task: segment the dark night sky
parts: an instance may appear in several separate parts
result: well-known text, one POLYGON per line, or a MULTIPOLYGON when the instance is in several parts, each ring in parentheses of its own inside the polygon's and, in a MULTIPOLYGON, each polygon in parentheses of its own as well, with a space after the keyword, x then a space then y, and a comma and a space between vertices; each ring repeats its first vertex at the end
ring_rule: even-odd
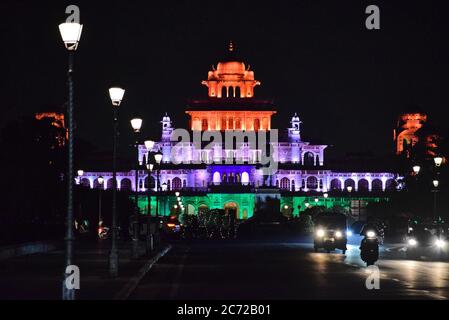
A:
POLYGON ((342 152, 370 150, 381 155, 391 151, 392 131, 399 111, 410 105, 417 105, 427 112, 433 122, 447 132, 448 126, 449 85, 448 5, 447 1, 281 1, 98 1, 54 2, 40 1, 2 0, 1 5, 1 54, 2 68, 0 126, 19 115, 32 114, 39 109, 63 104, 66 98, 66 55, 56 26, 65 19, 65 5, 76 4, 81 8, 81 18, 84 28, 76 60, 76 118, 80 136, 107 150, 111 144, 111 109, 107 91, 110 84, 119 83, 126 89, 125 100, 120 108, 122 141, 131 141, 130 117, 135 114, 143 116, 145 133, 158 132, 160 118, 166 110, 178 126, 186 126, 185 103, 186 98, 205 97, 207 90, 200 83, 207 75, 207 71, 223 56, 229 39, 234 39, 240 56, 251 66, 262 85, 256 88, 256 98, 275 98, 278 108, 274 126, 285 128, 293 112, 298 112, 303 122, 303 138, 332 144, 342 152), (370 31, 365 28, 365 6, 376 3, 381 9, 381 31, 370 31))

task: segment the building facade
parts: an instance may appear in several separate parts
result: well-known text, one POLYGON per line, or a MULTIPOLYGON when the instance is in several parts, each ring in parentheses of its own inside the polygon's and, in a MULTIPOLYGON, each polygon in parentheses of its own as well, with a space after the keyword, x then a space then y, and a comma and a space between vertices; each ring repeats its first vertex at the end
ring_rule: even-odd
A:
MULTIPOLYGON (((152 194, 151 213, 156 214, 156 193, 159 194, 158 211, 163 215, 178 213, 177 200, 174 193, 179 190, 187 214, 192 214, 216 208, 234 211, 238 219, 247 219, 253 215, 258 202, 269 196, 280 199, 280 209, 285 215, 296 216, 308 207, 318 205, 329 207, 338 206, 349 208, 363 208, 369 202, 387 198, 387 192, 397 190, 398 175, 392 172, 336 172, 326 168, 325 155, 326 145, 316 144, 301 140, 301 120, 297 113, 292 114, 285 140, 271 137, 262 144, 255 144, 245 140, 232 140, 231 144, 209 136, 224 137, 228 134, 256 135, 262 133, 273 133, 272 116, 276 114, 276 107, 273 101, 256 99, 254 90, 261 83, 255 79, 254 72, 242 62, 233 58, 234 47, 231 43, 229 57, 212 68, 203 84, 208 88, 208 98, 189 101, 185 112, 189 119, 189 128, 181 132, 188 132, 190 137, 200 137, 209 142, 207 146, 200 140, 179 141, 179 132, 168 114, 163 117, 161 123, 161 136, 150 151, 143 143, 139 146, 139 160, 142 170, 117 173, 117 185, 120 190, 137 191, 141 194, 139 204, 144 214, 148 209, 147 193, 152 194), (159 168, 150 173, 145 169, 145 165, 153 160, 152 152, 162 152, 162 162, 159 168), (267 175, 263 161, 267 145, 271 157, 277 168, 267 175), (134 179, 137 173, 138 179, 137 186, 134 179)), ((102 176, 105 182, 102 188, 112 189, 112 172, 84 172, 83 176, 77 177, 77 183, 90 188, 99 188, 98 177, 102 176)))

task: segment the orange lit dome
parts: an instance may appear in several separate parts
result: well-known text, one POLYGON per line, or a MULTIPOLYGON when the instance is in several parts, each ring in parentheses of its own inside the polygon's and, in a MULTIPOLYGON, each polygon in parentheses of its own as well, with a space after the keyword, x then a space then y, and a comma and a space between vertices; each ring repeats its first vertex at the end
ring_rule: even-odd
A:
POLYGON ((245 64, 242 62, 232 61, 228 61, 230 62, 219 62, 217 66, 217 73, 220 74, 244 74, 246 70, 245 68, 245 64))

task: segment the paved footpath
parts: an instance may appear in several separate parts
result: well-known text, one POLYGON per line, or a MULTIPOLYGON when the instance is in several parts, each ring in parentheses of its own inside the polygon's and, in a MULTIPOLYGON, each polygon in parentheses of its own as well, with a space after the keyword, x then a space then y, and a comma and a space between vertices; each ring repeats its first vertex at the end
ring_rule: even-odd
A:
MULTIPOLYGON (((144 242, 141 243, 141 257, 137 259, 131 259, 131 242, 119 242, 119 276, 112 280, 108 275, 108 256, 110 248, 110 241, 93 241, 76 242, 74 262, 80 269, 80 290, 77 290, 77 299, 87 300, 123 298, 123 294, 130 285, 136 281, 136 277, 151 264, 153 258, 157 255, 157 251, 150 257, 145 257, 144 242)), ((52 299, 58 300, 61 298, 64 261, 64 252, 62 249, 50 252, 30 255, 0 261, 0 300, 19 299, 37 299, 41 300, 52 299)))

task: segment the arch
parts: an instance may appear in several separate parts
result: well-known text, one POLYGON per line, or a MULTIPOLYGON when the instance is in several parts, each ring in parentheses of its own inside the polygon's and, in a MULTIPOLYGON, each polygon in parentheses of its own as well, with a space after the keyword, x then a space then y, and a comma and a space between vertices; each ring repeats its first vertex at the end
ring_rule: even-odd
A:
POLYGON ((147 176, 145 179, 145 187, 148 189, 154 189, 156 187, 155 178, 152 176, 147 176))
POLYGON ((355 191, 355 181, 353 179, 349 178, 347 179, 346 179, 344 183, 345 189, 346 190, 348 186, 350 186, 354 189, 352 190, 355 191))
POLYGON ((198 214, 202 214, 207 212, 209 209, 207 205, 205 204, 201 204, 200 206, 199 204, 198 210, 198 214))
MULTIPOLYGON (((101 186, 99 182, 98 183, 98 178, 96 178, 93 183, 93 188, 95 189, 99 189, 101 186)), ((103 182, 104 184, 104 181, 103 182)))
POLYGON ((247 172, 243 172, 241 178, 242 184, 244 185, 248 185, 249 183, 249 174, 247 172))
POLYGON ((243 209, 242 214, 242 219, 248 219, 248 210, 247 209, 243 209))
POLYGON ((217 170, 215 173, 214 171, 213 178, 213 182, 215 185, 219 185, 221 183, 221 179, 220 174, 217 170))
POLYGON ((201 127, 202 131, 207 131, 208 129, 208 120, 206 119, 202 119, 201 122, 201 127))
POLYGON ((304 155, 304 160, 303 162, 304 166, 314 166, 314 154, 311 152, 306 152, 304 155))
POLYGON ((372 182, 372 191, 375 192, 382 192, 382 181, 379 179, 374 179, 372 182))
POLYGON ((363 178, 358 181, 358 186, 357 190, 360 192, 368 192, 369 190, 369 183, 367 179, 366 179, 363 178))
POLYGON ((291 185, 291 189, 292 191, 296 191, 295 182, 294 178, 293 180, 292 178, 291 185))
POLYGON ((234 90, 234 87, 230 86, 229 88, 228 86, 228 97, 234 97, 234 92, 235 94, 234 90))
POLYGON ((222 180, 221 178, 222 183, 227 183, 228 181, 226 173, 223 173, 222 176, 222 180))
POLYGON ((221 130, 226 130, 227 128, 227 123, 226 118, 222 118, 221 123, 221 130))
POLYGON ((233 201, 229 201, 224 204, 224 208, 225 212, 226 213, 230 215, 235 215, 235 218, 238 219, 239 219, 239 208, 237 203, 233 201))
POLYGON ((239 130, 243 129, 241 127, 241 122, 240 118, 237 118, 235 122, 235 130, 239 130))
POLYGON ((120 190, 125 191, 131 191, 132 189, 132 184, 130 179, 128 178, 123 178, 121 181, 121 186, 120 190))
POLYGON ((238 87, 235 87, 235 96, 236 98, 240 98, 241 96, 241 91, 240 86, 236 86, 238 87))
POLYGON ((318 189, 318 179, 314 176, 309 176, 306 180, 306 187, 309 189, 314 190, 318 189))
POLYGON ((178 177, 176 177, 172 179, 172 190, 180 190, 182 187, 182 182, 180 178, 178 177))
POLYGON ((107 180, 106 183, 106 187, 107 189, 111 189, 112 191, 113 187, 113 179, 111 178, 107 180))
POLYGON ((238 184, 242 183, 241 182, 241 177, 239 173, 236 173, 235 176, 235 182, 238 184))
POLYGON ((228 121, 228 129, 233 130, 234 128, 234 123, 233 118, 229 118, 228 121))
POLYGON ((192 204, 187 204, 186 207, 186 214, 191 215, 195 214, 195 206, 192 204))
POLYGON ((283 189, 290 190, 290 180, 287 178, 285 177, 280 180, 280 188, 283 189))
POLYGON ((332 179, 330 183, 330 188, 331 192, 333 190, 340 190, 342 189, 341 186, 342 185, 340 180, 337 178, 333 179, 332 179))
POLYGON ((254 118, 254 125, 253 123, 254 129, 254 131, 256 131, 260 130, 260 121, 257 117, 255 120, 254 118))
POLYGON ((83 187, 90 187, 90 182, 88 178, 82 178, 80 184, 83 187))
POLYGON ((315 160, 315 165, 318 166, 320 162, 320 159, 319 155, 316 155, 315 160))
POLYGON ((395 180, 393 179, 388 179, 387 181, 386 179, 385 190, 388 191, 395 191, 397 187, 397 184, 395 180))
POLYGON ((227 88, 224 86, 222 86, 221 91, 221 96, 222 98, 227 97, 227 88))

